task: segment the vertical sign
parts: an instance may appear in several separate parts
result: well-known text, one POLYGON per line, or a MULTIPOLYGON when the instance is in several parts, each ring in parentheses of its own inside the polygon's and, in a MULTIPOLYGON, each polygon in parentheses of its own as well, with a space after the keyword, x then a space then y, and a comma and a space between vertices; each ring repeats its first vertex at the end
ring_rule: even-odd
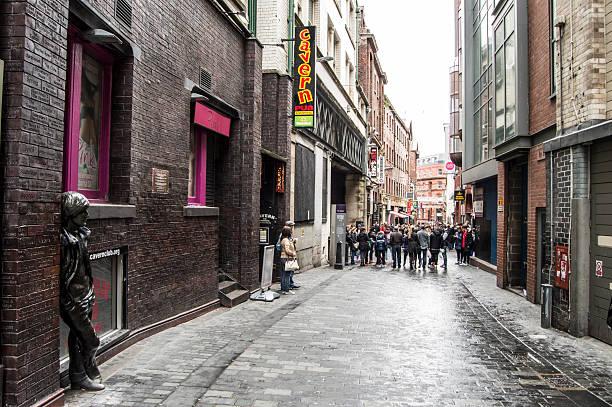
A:
POLYGON ((567 290, 569 290, 569 276, 570 272, 569 267, 569 251, 567 246, 556 246, 555 267, 555 285, 560 288, 567 290))
POLYGON ((603 261, 601 260, 596 260, 595 262, 596 266, 595 271, 595 275, 598 277, 603 277, 603 261))
POLYGON ((379 154, 378 157, 378 182, 379 184, 383 184, 385 183, 384 170, 384 156, 383 156, 379 154))
POLYGON ((306 26, 302 27, 296 27, 295 31, 294 54, 294 70, 293 74, 294 82, 293 90, 294 110, 293 114, 295 127, 304 128, 314 128, 316 121, 316 77, 315 73, 316 57, 315 26, 306 26))
POLYGON ((275 188, 275 192, 280 193, 284 193, 285 191, 285 163, 283 162, 278 161, 276 162, 275 171, 276 177, 275 188))
POLYGON ((0 61, 0 133, 1 135, 1 130, 2 112, 2 108, 3 88, 4 66, 4 62, 1 58, 0 61))
POLYGON ((378 162, 378 148, 376 147, 370 147, 369 153, 369 157, 370 171, 369 176, 374 178, 378 177, 378 170, 377 166, 378 162))

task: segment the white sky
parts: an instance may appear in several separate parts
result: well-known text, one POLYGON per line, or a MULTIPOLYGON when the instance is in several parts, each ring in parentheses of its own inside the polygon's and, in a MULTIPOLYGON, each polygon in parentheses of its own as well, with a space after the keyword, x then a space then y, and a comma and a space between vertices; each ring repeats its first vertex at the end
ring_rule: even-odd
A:
POLYGON ((358 4, 363 7, 366 24, 375 36, 379 49, 378 55, 388 80, 385 92, 407 125, 412 121, 414 138, 418 144, 421 156, 444 152, 444 131, 443 124, 449 122, 450 84, 449 70, 454 60, 454 27, 453 0, 358 0, 358 4))

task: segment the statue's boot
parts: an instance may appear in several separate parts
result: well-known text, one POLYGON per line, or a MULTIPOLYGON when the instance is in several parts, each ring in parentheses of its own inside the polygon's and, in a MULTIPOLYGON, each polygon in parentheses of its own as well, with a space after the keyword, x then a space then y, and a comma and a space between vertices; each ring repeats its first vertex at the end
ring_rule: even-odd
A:
POLYGON ((84 365, 85 371, 87 375, 92 381, 100 383, 102 382, 102 377, 95 360, 95 356, 96 350, 94 349, 84 360, 84 365))
POLYGON ((76 378, 71 378, 71 389, 75 390, 94 391, 100 391, 105 389, 104 385, 96 381, 91 380, 88 376, 83 373, 82 377, 76 378))

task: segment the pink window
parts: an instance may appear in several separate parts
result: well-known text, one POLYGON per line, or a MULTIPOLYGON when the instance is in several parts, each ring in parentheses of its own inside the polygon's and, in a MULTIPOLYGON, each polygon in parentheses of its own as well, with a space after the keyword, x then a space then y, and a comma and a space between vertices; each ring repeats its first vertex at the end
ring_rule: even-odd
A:
POLYGON ((108 201, 109 184, 110 105, 113 56, 99 46, 84 43, 76 37, 77 31, 71 28, 69 37, 68 82, 66 109, 66 130, 64 144, 64 191, 77 191, 94 201, 108 201))
POLYGON ((188 203, 195 205, 206 205, 206 181, 207 135, 206 131, 194 125, 194 131, 191 132, 190 147, 190 151, 188 195, 188 203))

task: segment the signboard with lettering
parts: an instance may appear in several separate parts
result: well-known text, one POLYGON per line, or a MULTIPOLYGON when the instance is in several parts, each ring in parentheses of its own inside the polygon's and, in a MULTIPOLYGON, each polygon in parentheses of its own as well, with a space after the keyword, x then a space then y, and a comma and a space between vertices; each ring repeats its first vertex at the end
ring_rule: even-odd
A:
POLYGON ((275 173, 276 174, 275 191, 278 193, 284 193, 285 191, 285 180, 286 176, 285 169, 286 167, 284 162, 278 161, 276 162, 275 173))
POLYGON ((169 194, 169 171, 155 168, 152 168, 152 193, 169 194))
POLYGON ((380 184, 384 184, 385 180, 384 173, 384 156, 380 155, 378 157, 378 183, 380 184))
POLYGON ((454 192, 454 200, 457 201, 465 201, 465 190, 458 190, 454 192))
POLYGON ((477 217, 483 217, 484 207, 484 201, 480 200, 478 201, 474 201, 473 204, 473 208, 474 216, 477 217))
POLYGON ((596 277, 603 277, 603 261, 601 260, 596 260, 595 263, 596 267, 595 268, 595 273, 596 277))
POLYGON ((567 246, 556 246, 555 253, 555 286, 569 291, 569 279, 570 275, 569 262, 569 252, 567 246))
POLYGON ((230 136, 230 129, 231 119, 200 103, 195 102, 194 123, 215 132, 228 137, 230 136))
POLYGON ((315 73, 316 61, 316 43, 315 38, 316 26, 295 27, 294 58, 294 69, 293 76, 294 80, 293 95, 293 108, 294 126, 301 128, 314 128, 316 123, 316 77, 315 73))
POLYGON ((498 201, 498 212, 503 212, 503 207, 504 209, 503 204, 503 198, 499 198, 498 201))
POLYGON ((378 148, 376 147, 370 147, 369 152, 369 176, 374 178, 378 177, 378 148))

